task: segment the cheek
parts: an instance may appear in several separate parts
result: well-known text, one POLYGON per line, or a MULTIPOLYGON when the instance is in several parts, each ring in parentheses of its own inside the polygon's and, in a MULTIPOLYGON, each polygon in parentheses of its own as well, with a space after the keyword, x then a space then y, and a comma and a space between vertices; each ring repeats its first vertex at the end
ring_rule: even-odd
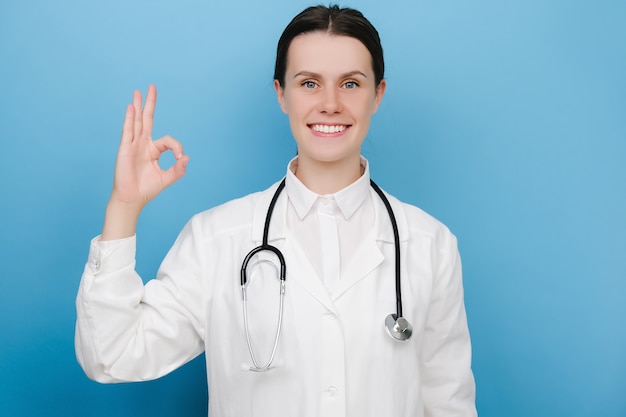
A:
POLYGON ((369 108, 369 112, 370 116, 372 116, 377 112, 378 108, 379 108, 380 102, 375 99, 377 98, 374 98, 371 103, 370 107, 369 108))
POLYGON ((352 111, 356 117, 368 117, 375 113, 377 109, 376 96, 369 91, 363 91, 363 94, 356 94, 350 97, 346 97, 347 101, 345 103, 352 111))
POLYGON ((286 97, 285 102, 285 109, 290 118, 295 119, 302 118, 307 113, 308 109, 306 100, 296 95, 291 95, 286 97))

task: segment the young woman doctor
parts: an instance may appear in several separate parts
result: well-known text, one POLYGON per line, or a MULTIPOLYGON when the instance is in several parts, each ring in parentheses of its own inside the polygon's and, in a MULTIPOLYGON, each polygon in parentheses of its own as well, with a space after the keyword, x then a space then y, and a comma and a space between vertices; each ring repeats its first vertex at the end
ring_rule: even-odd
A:
POLYGON ((284 183, 195 215, 186 225, 160 267, 157 278, 144 285, 134 269, 136 221, 144 206, 165 188, 183 176, 189 159, 173 137, 150 138, 157 91, 150 85, 144 107, 138 91, 127 109, 115 171, 115 179, 101 235, 93 240, 77 298, 76 352, 79 362, 90 378, 105 383, 158 379, 205 351, 209 393, 209 416, 279 416, 475 416, 475 386, 470 366, 471 350, 463 299, 461 267, 455 238, 446 227, 422 211, 377 191, 370 183, 368 162, 361 155, 361 145, 386 90, 382 49, 376 29, 357 10, 318 6, 306 9, 289 23, 278 43, 274 85, 281 108, 288 116, 299 153, 288 165, 284 183), (158 166, 159 155, 171 149, 178 160, 166 171, 158 166), (265 249, 247 256, 256 246, 265 249), (242 300, 242 283, 247 291, 242 300))

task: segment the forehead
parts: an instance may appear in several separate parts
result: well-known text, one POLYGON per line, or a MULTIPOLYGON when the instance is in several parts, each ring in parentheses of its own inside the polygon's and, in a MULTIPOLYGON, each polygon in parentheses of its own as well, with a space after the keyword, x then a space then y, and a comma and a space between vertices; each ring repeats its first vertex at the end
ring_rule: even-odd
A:
POLYGON ((341 35, 334 35, 320 31, 298 35, 293 39, 288 49, 287 74, 293 74, 303 71, 308 71, 323 74, 345 73, 353 71, 360 71, 368 75, 373 74, 372 59, 370 53, 362 42, 355 38, 341 35))

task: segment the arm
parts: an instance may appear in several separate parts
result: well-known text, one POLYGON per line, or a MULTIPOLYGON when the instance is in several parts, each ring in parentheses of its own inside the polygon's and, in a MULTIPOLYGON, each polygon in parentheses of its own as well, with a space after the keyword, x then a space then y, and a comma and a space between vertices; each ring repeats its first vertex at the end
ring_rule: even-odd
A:
POLYGON ((145 285, 135 271, 135 237, 105 242, 93 238, 88 261, 85 267, 76 302, 77 314, 75 343, 77 359, 88 376, 99 382, 109 383, 113 382, 151 380, 166 374, 190 360, 203 351, 205 309, 207 293, 199 281, 203 267, 199 252, 203 247, 200 233, 194 231, 193 220, 183 230, 160 267, 157 279, 151 280, 145 285))
POLYGON ((431 302, 429 307, 421 358, 423 373, 423 393, 426 417, 476 417, 475 400, 475 385, 471 367, 471 347, 463 297, 461 262, 454 236, 447 232, 432 257, 436 258, 431 302))
MULTIPOLYGON (((77 298, 76 352, 79 362, 90 378, 103 382, 115 382, 156 378, 197 355, 202 349, 197 324, 189 310, 180 300, 184 298, 173 285, 154 281, 145 286, 135 271, 135 232, 138 216, 145 205, 165 188, 184 175, 188 157, 183 156, 181 144, 169 136, 153 141, 151 137, 157 89, 150 85, 144 109, 140 92, 134 92, 133 103, 127 108, 115 170, 114 186, 107 206, 102 236, 92 241, 88 261, 83 274, 77 298), (158 164, 160 154, 171 149, 178 160, 170 169, 162 170, 158 164)), ((172 268, 171 274, 189 277, 185 284, 192 287, 193 265, 189 261, 184 268, 172 268)))

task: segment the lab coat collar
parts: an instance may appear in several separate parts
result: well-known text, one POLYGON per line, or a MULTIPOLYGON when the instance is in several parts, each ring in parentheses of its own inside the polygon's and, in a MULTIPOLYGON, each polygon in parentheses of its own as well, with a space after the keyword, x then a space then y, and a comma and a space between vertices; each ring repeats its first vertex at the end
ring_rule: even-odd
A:
MULTIPOLYGON (((370 187, 370 195, 374 202, 376 231, 376 239, 382 241, 393 244, 394 242, 394 236, 393 229, 389 213, 387 211, 383 202, 374 189, 370 187)), ((398 227, 400 243, 406 242, 409 236, 408 229, 408 222, 404 210, 403 203, 402 203, 394 197, 383 190, 383 192, 389 201, 398 227)))
MULTIPOLYGON (((383 247, 390 247, 384 252, 394 254, 393 247, 395 242, 392 224, 388 213, 383 202, 374 189, 370 187, 370 198, 374 200, 375 224, 370 238, 366 238, 357 252, 356 256, 350 264, 346 266, 346 270, 331 293, 331 300, 334 301, 363 279, 378 276, 372 273, 384 260, 383 247)), ((401 246, 408 241, 408 222, 401 202, 385 193, 389 201, 395 216, 399 231, 399 240, 401 246)), ((389 261, 395 264, 395 258, 389 261)))
MULTIPOLYGON (((393 257, 394 235, 389 216, 383 202, 372 188, 370 196, 375 203, 375 225, 371 232, 370 237, 364 240, 355 257, 333 289, 329 291, 324 285, 323 281, 319 278, 309 260, 300 247, 292 243, 294 239, 288 239, 280 245, 286 259, 287 267, 287 280, 293 280, 301 286, 329 311, 337 313, 335 303, 347 292, 360 282, 366 279, 387 279, 388 275, 382 276, 374 272, 385 259, 385 252, 393 257)), ((401 202, 391 196, 387 195, 395 215, 399 231, 400 245, 406 244, 408 237, 408 223, 401 202)), ((287 236, 286 220, 281 220, 281 227, 287 236)), ((285 198, 281 205, 285 211, 288 203, 285 198)), ((391 264, 395 264, 395 259, 390 259, 391 264)))

